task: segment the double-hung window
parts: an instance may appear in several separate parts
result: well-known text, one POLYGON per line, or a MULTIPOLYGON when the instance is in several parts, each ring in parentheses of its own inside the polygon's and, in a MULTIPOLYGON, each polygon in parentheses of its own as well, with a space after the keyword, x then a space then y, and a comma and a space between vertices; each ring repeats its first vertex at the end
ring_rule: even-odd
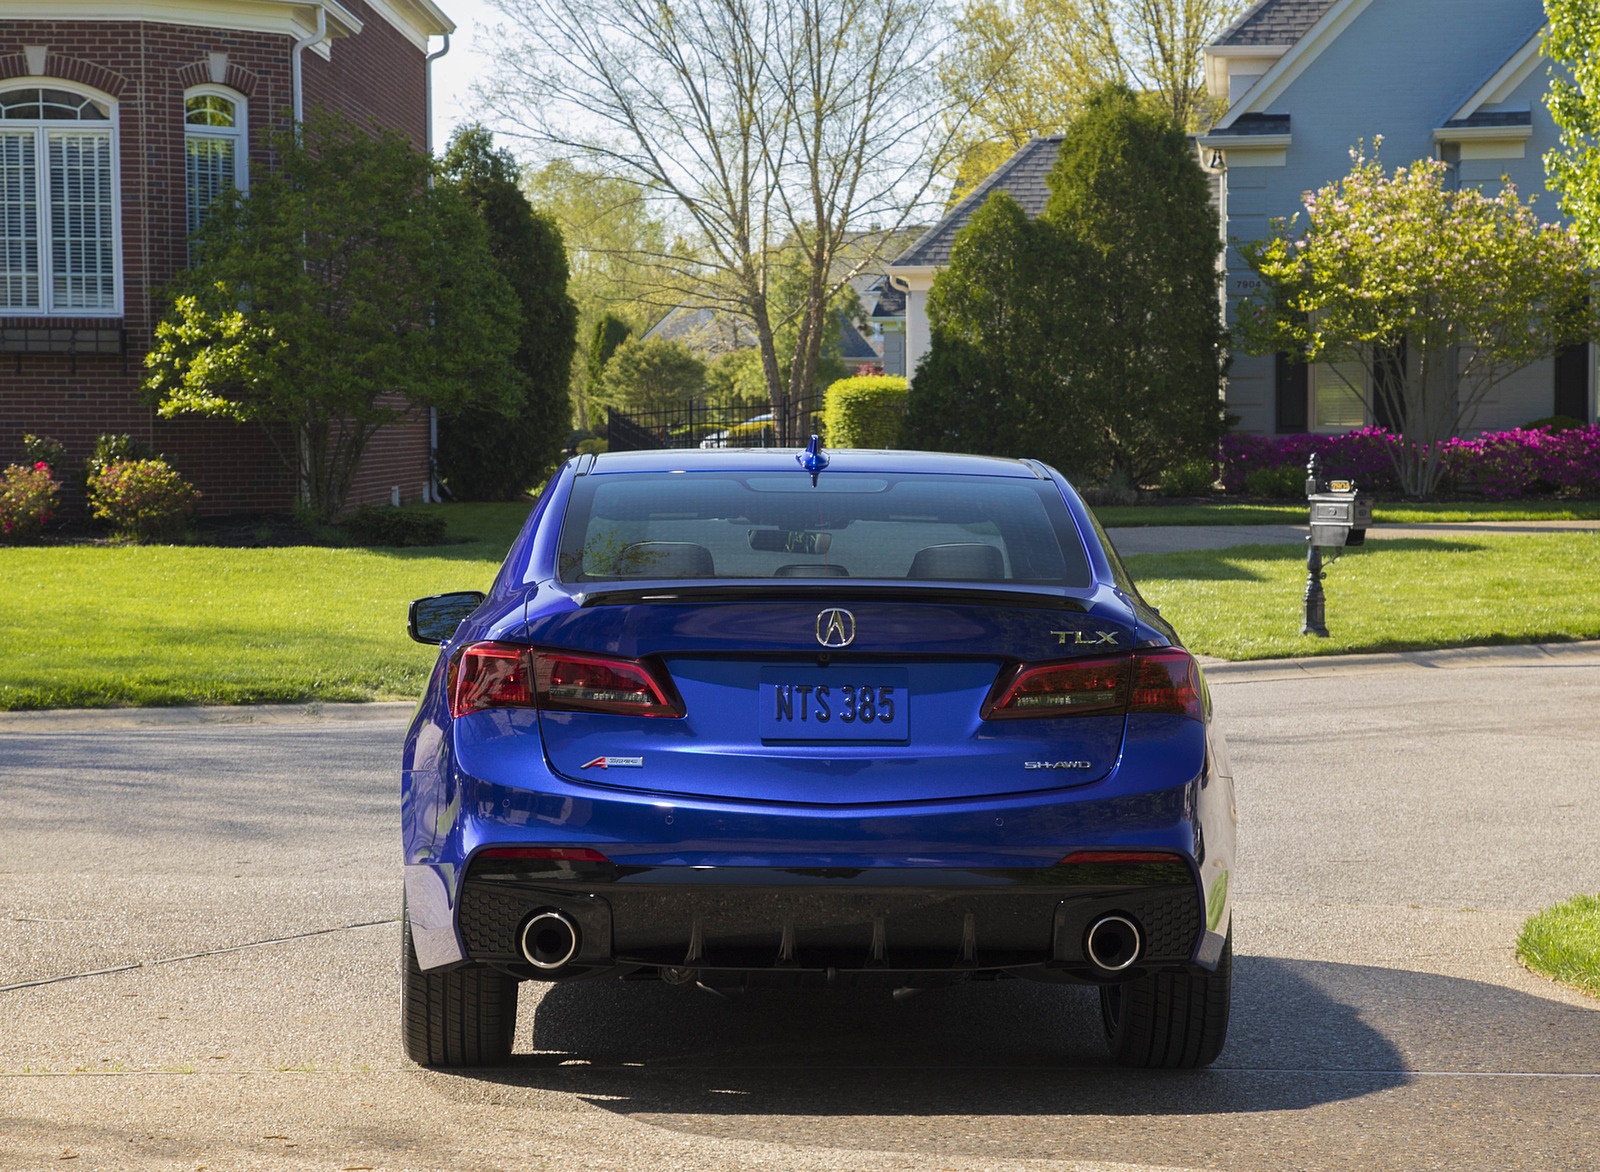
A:
POLYGON ((189 91, 185 99, 185 145, 187 230, 191 235, 200 228, 218 199, 229 189, 244 190, 247 186, 245 127, 245 103, 241 97, 208 87, 189 91))
POLYGON ((111 105, 103 100, 66 89, 36 85, 0 89, 0 314, 113 314, 119 311, 119 295, 116 157, 111 105))

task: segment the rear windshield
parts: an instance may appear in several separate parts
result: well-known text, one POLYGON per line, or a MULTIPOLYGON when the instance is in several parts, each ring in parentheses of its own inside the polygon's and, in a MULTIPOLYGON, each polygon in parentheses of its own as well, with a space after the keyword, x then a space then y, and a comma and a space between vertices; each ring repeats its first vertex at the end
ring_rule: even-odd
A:
POLYGON ((564 583, 631 580, 830 578, 1003 582, 1085 587, 1092 579, 1084 549, 1058 490, 1050 481, 990 477, 826 472, 815 488, 804 474, 686 472, 591 475, 577 478, 563 524, 558 576, 564 583))

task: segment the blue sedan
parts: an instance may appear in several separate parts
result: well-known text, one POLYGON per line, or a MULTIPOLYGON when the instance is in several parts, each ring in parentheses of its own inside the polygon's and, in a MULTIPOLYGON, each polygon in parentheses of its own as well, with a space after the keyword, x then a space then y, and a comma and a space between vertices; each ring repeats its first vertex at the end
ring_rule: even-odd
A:
POLYGON ((826 451, 811 449, 644 452, 578 456, 551 478, 489 591, 434 596, 412 604, 410 634, 441 652, 405 742, 402 783, 405 872, 403 1035, 409 1056, 427 1066, 494 1065, 511 1054, 519 984, 614 977, 720 989, 769 985, 909 988, 1012 978, 1098 987, 1111 1054, 1129 1067, 1192 1067, 1212 1062, 1224 1044, 1229 1014, 1235 814, 1231 772, 1200 667, 1134 586, 1089 510, 1060 473, 1036 461, 911 452, 826 451))

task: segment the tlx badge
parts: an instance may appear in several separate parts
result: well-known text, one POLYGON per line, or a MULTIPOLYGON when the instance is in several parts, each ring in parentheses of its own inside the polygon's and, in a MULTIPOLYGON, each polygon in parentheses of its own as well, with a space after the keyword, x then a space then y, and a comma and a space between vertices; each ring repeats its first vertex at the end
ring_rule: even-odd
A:
POLYGON ((1071 644, 1081 646, 1092 646, 1105 645, 1118 646, 1116 632, 1101 631, 1097 630, 1091 633, 1096 637, 1087 637, 1085 632, 1076 630, 1072 631, 1063 631, 1053 630, 1048 633, 1058 637, 1058 643, 1062 645, 1071 644))

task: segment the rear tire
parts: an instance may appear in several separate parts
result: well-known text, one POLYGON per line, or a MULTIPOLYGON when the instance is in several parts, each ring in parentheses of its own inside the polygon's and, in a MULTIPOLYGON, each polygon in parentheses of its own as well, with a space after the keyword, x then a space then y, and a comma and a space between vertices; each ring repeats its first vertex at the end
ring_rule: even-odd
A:
POLYGON ((1231 998, 1231 931, 1214 973, 1163 972, 1100 988, 1102 1015, 1113 1058, 1123 1067, 1187 1069, 1209 1065, 1220 1053, 1226 1040, 1231 998))
POLYGON ((416 959, 407 915, 402 914, 402 1032, 406 1054, 422 1066, 445 1067, 502 1065, 509 1060, 516 1023, 517 979, 482 965, 429 972, 422 971, 416 959))

